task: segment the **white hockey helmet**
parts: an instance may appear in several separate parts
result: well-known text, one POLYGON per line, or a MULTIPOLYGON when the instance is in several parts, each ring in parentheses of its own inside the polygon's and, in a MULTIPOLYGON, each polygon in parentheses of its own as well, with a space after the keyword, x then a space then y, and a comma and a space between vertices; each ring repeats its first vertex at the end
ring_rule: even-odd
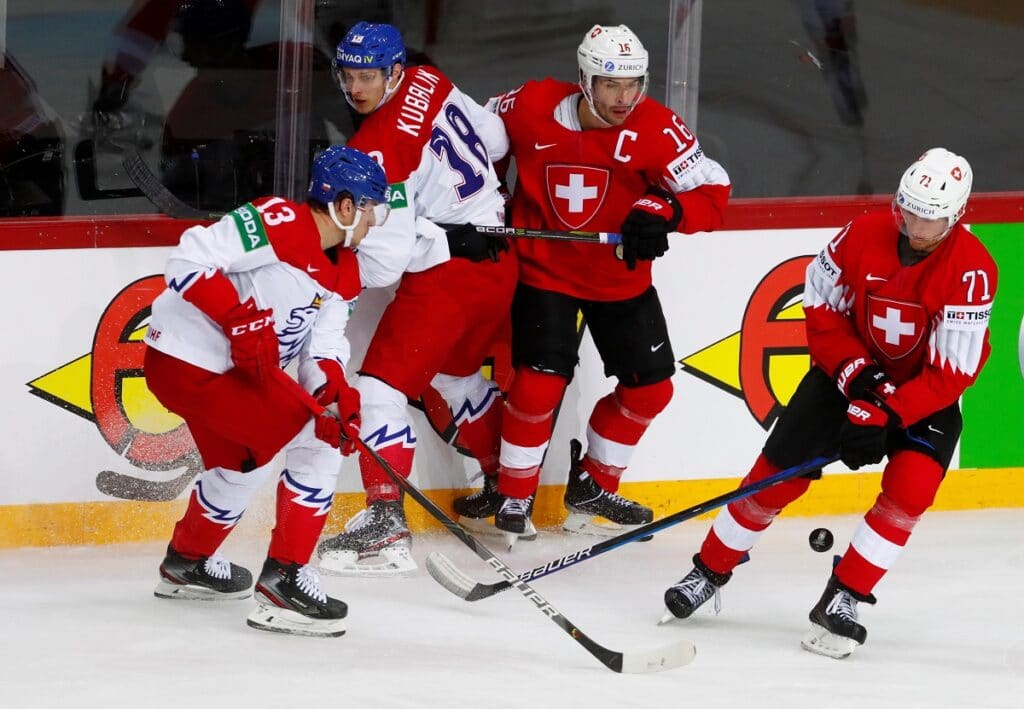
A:
POLYGON ((943 148, 932 148, 919 157, 903 174, 894 198, 894 206, 925 219, 947 219, 947 232, 962 217, 972 188, 973 172, 966 159, 943 148))
POLYGON ((610 26, 595 25, 587 32, 579 46, 577 54, 580 77, 579 82, 592 111, 597 115, 592 98, 593 77, 600 76, 615 78, 641 78, 641 88, 634 102, 633 107, 640 101, 646 92, 648 84, 649 55, 637 36, 626 25, 610 26))

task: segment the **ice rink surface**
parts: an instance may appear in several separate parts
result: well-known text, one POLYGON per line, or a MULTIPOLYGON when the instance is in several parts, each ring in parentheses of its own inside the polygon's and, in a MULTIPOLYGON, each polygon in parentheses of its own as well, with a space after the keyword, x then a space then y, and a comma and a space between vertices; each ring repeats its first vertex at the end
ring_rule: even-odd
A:
MULTIPOLYGON (((655 647, 683 637, 697 643, 698 655, 690 666, 650 675, 619 675, 607 670, 515 590, 474 603, 463 602, 437 585, 421 567, 428 551, 443 551, 469 575, 490 581, 497 576, 446 531, 417 536, 413 552, 422 569, 411 578, 367 580, 325 577, 324 589, 350 603, 347 635, 330 640, 259 632, 244 625, 253 600, 207 603, 159 600, 153 596, 163 544, 0 551, 0 575, 4 579, 2 639, 0 643, 0 707, 291 707, 426 708, 720 707, 851 708, 1024 707, 1024 623, 1020 612, 1024 583, 1024 510, 988 510, 926 514, 893 572, 876 588, 877 606, 860 605, 869 640, 848 659, 839 661, 801 651, 799 641, 808 626, 807 614, 825 586, 833 552, 842 553, 859 518, 853 516, 780 519, 723 591, 721 615, 703 609, 693 618, 658 627, 664 589, 690 569, 690 559, 708 527, 707 521, 684 522, 646 543, 632 543, 535 582, 535 589, 596 641, 616 650, 655 647), (806 541, 811 530, 822 525, 834 531, 837 545, 830 553, 814 553, 806 541)), ((538 540, 505 553, 495 542, 490 547, 514 568, 523 571, 598 540, 542 531, 538 540)), ((265 534, 240 528, 222 551, 257 574, 265 551, 265 534)))

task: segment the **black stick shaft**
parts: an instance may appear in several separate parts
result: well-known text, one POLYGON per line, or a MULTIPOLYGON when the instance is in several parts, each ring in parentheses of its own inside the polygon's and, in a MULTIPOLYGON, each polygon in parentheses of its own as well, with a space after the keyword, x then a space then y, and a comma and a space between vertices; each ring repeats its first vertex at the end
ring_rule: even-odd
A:
MULTIPOLYGON (((636 528, 622 534, 548 562, 529 571, 519 574, 518 578, 523 581, 532 580, 552 574, 626 544, 651 535, 717 508, 747 497, 774 485, 810 472, 836 461, 837 457, 818 457, 779 472, 760 481, 746 485, 660 519, 636 528)), ((512 586, 507 580, 492 584, 478 584, 465 600, 476 601, 508 589, 512 586)))

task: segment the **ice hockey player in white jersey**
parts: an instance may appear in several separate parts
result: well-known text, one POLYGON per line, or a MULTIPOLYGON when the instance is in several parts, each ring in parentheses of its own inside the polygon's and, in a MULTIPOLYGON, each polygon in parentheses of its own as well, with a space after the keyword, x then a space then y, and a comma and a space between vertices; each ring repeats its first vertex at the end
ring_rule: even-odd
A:
MULTIPOLYGON (((501 119, 474 102, 433 66, 406 67, 406 49, 398 30, 389 24, 356 23, 338 46, 334 67, 347 100, 364 119, 349 144, 376 158, 386 171, 390 187, 391 216, 358 250, 359 273, 364 287, 387 286, 402 278, 394 299, 383 314, 360 369, 364 441, 404 477, 411 473, 417 439, 407 406, 431 386, 446 400, 459 431, 455 444, 472 453, 485 473, 497 471, 502 403, 499 388, 480 374, 480 366, 507 318, 517 276, 516 260, 503 239, 478 235, 473 225, 502 225, 505 206, 492 162, 507 153, 508 143, 501 119)), ((369 457, 359 457, 367 507, 348 523, 345 533, 324 540, 318 548, 322 570, 354 575, 406 573, 416 568, 409 554, 411 542, 399 488, 369 457)))
POLYGON ((285 462, 277 487, 276 522, 265 563, 255 586, 256 607, 247 624, 260 629, 297 634, 335 636, 343 634, 347 606, 321 591, 317 571, 308 563, 332 502, 341 460, 338 449, 348 454, 359 432, 359 394, 345 379, 349 345, 344 333, 352 300, 361 290, 352 248, 360 243, 372 225, 384 223, 388 215, 386 177, 376 161, 350 147, 332 146, 315 160, 307 202, 300 205, 279 197, 265 197, 238 207, 212 226, 186 229, 166 266, 167 289, 153 302, 144 367, 148 387, 162 404, 185 420, 204 462, 184 515, 176 524, 154 593, 160 598, 217 600, 249 597, 253 578, 248 570, 226 560, 216 552, 241 517, 252 496, 271 472, 273 456, 284 450, 285 462), (283 366, 298 359, 300 381, 322 406, 336 409, 337 415, 312 415, 283 366), (338 246, 336 264, 324 252, 338 246))

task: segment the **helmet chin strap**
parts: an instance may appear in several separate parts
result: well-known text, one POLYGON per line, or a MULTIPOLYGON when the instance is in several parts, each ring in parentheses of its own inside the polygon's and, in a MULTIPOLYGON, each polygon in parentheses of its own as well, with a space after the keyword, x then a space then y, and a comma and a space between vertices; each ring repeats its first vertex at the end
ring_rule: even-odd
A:
POLYGON ((345 237, 342 245, 345 247, 350 247, 355 231, 359 224, 363 213, 359 209, 355 210, 355 216, 351 225, 345 226, 339 219, 333 202, 328 204, 328 212, 331 219, 338 228, 344 233, 345 237))
MULTIPOLYGON (((387 82, 389 82, 393 71, 393 67, 385 74, 385 90, 379 103, 372 110, 377 110, 390 99, 390 98, 398 89, 404 81, 405 76, 404 67, 397 83, 391 89, 387 88, 387 82)), ((351 93, 345 89, 342 83, 342 91, 347 103, 354 109, 358 109, 351 96, 351 93)))

